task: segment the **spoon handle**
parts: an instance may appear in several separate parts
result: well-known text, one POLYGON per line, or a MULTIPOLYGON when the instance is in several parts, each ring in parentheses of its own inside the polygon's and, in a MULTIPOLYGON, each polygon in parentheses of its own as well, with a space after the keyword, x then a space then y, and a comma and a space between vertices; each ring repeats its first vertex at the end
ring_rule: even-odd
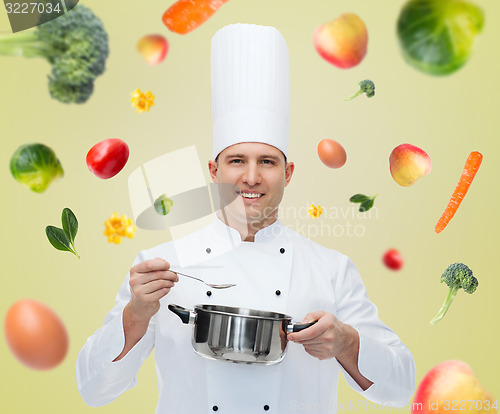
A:
POLYGON ((178 271, 172 269, 168 269, 171 271, 177 274, 190 278, 197 280, 203 283, 205 283, 204 281, 196 277, 182 273, 178 271))

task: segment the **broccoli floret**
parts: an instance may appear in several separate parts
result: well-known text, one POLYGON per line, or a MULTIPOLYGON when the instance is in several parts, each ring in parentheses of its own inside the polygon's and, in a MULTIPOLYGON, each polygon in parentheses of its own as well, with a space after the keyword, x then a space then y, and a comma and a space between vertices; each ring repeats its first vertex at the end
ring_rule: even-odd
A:
POLYGON ((65 83, 57 79, 49 78, 49 93, 53 98, 58 100, 63 103, 85 103, 89 98, 92 94, 94 89, 94 83, 92 80, 86 83, 82 83, 75 85, 69 83, 65 83))
POLYGON ((366 95, 369 99, 375 95, 375 87, 374 83, 370 80, 364 80, 360 82, 359 83, 360 89, 354 94, 350 96, 345 98, 344 100, 350 100, 364 93, 366 93, 366 95))
POLYGON ((48 60, 52 66, 51 75, 49 75, 49 91, 52 97, 64 103, 85 103, 92 94, 94 80, 105 71, 105 63, 109 53, 108 42, 108 36, 101 21, 90 9, 82 5, 78 5, 65 14, 38 26, 32 32, 0 37, 0 55, 15 55, 29 57, 42 57, 48 60))
POLYGON ((470 294, 474 293, 478 285, 478 280, 474 277, 471 269, 462 263, 453 263, 444 272, 441 277, 441 283, 443 282, 448 285, 449 289, 447 297, 441 308, 435 317, 430 321, 431 325, 435 325, 438 321, 442 319, 448 310, 457 293, 461 289, 470 294))

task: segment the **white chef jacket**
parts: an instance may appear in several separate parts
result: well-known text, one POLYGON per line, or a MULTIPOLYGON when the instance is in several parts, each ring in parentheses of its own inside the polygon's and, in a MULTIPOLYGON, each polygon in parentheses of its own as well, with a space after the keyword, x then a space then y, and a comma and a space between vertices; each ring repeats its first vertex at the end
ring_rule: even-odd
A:
POLYGON ((216 218, 211 225, 186 237, 140 252, 134 264, 160 256, 170 262, 172 268, 192 274, 212 283, 236 283, 236 287, 223 290, 210 289, 201 283, 181 276, 179 281, 161 301, 160 309, 152 318, 146 333, 122 360, 112 362, 122 351, 124 344, 122 313, 130 298, 129 274, 119 289, 115 306, 107 315, 102 326, 88 339, 77 358, 76 371, 78 388, 85 402, 92 407, 105 405, 136 385, 136 373, 154 347, 159 396, 156 414, 180 414, 227 413, 231 414, 270 413, 289 414, 295 412, 320 413, 336 413, 339 369, 351 387, 372 402, 393 406, 405 406, 415 390, 416 370, 412 355, 394 332, 379 320, 376 306, 370 300, 357 270, 348 257, 310 241, 277 221, 256 233, 254 242, 244 242, 237 231, 216 218), (374 383, 364 392, 335 359, 320 360, 307 354, 301 345, 289 341, 283 361, 274 365, 240 364, 208 359, 196 354, 192 346, 193 326, 185 324, 167 308, 170 303, 193 309, 196 304, 216 304, 284 313, 299 321, 309 312, 321 310, 334 314, 339 320, 354 327, 360 336, 358 367, 361 373, 374 383))

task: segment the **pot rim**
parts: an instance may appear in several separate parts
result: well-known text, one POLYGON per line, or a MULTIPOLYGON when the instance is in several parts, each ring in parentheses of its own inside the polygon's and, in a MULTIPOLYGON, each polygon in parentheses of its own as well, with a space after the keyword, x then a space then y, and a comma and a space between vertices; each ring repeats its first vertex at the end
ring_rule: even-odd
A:
POLYGON ((291 316, 282 313, 252 309, 247 308, 233 307, 221 305, 205 304, 194 305, 194 310, 209 313, 238 317, 253 319, 274 320, 272 321, 292 320, 291 316))

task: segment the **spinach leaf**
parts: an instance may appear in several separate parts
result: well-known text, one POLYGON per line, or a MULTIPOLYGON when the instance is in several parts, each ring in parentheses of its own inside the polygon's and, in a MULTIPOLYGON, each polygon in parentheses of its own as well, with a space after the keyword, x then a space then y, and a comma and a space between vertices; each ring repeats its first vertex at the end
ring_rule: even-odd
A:
POLYGON ((369 199, 361 203, 360 208, 359 206, 359 211, 362 212, 368 211, 368 210, 372 208, 374 203, 374 199, 369 199))
POLYGON ((74 246, 74 241, 78 228, 78 222, 75 215, 69 208, 64 208, 62 214, 62 219, 63 229, 50 225, 46 227, 45 232, 50 243, 58 250, 65 251, 69 251, 79 258, 81 257, 78 255, 74 246))
POLYGON ((357 203, 361 203, 369 199, 370 198, 362 194, 354 194, 349 200, 350 202, 357 203))
POLYGON ((62 214, 62 224, 65 234, 71 245, 74 249, 74 242, 78 229, 78 222, 76 217, 72 211, 68 208, 64 208, 62 214))
POLYGON ((374 196, 370 197, 367 196, 362 194, 354 194, 349 200, 350 202, 357 203, 361 203, 359 208, 359 212, 363 212, 367 211, 372 208, 374 204, 374 200, 378 195, 378 194, 374 196))
POLYGON ((46 226, 46 234, 48 238, 50 243, 57 249, 63 251, 70 251, 71 249, 70 243, 68 239, 63 230, 57 227, 53 226, 46 226))

